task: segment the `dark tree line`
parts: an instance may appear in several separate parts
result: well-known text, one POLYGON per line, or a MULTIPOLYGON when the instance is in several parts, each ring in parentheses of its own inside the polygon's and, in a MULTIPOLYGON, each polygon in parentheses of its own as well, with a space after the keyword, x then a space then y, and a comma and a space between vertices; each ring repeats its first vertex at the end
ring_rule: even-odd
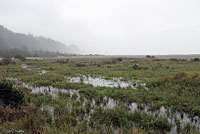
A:
POLYGON ((50 57, 65 56, 75 56, 78 54, 70 54, 57 52, 53 52, 40 50, 31 51, 15 48, 11 49, 3 49, 5 50, 0 49, 0 57, 14 57, 18 56, 29 57, 50 57))

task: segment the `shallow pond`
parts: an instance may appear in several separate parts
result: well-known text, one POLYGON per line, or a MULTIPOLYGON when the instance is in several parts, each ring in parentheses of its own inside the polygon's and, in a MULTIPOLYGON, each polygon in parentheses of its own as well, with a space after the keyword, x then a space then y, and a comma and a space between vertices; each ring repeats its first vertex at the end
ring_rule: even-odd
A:
POLYGON ((137 80, 133 82, 128 81, 130 82, 128 82, 122 81, 121 78, 113 78, 112 80, 108 80, 103 77, 99 76, 100 77, 94 77, 82 75, 83 76, 77 77, 65 77, 67 80, 67 82, 75 83, 79 83, 90 84, 94 87, 103 87, 120 88, 129 88, 129 87, 133 89, 137 89, 140 86, 146 89, 147 89, 146 84, 144 83, 139 83, 141 82, 137 80))

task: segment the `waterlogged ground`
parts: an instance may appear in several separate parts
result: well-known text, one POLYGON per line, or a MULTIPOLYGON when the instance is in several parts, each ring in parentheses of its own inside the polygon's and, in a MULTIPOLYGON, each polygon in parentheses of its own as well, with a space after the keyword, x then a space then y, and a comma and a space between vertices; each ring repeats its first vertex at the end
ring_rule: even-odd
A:
MULTIPOLYGON (((143 112, 154 117, 165 117, 168 121, 169 123, 173 124, 173 127, 171 127, 170 134, 177 133, 177 126, 176 121, 179 121, 181 129, 184 129, 188 123, 196 127, 196 129, 200 129, 200 120, 198 116, 193 117, 195 118, 190 118, 188 114, 187 113, 173 112, 169 109, 167 109, 163 106, 159 109, 154 111, 148 106, 143 106, 133 102, 133 103, 128 104, 124 103, 121 103, 122 104, 128 107, 130 112, 134 112, 133 113, 137 111, 143 112)), ((35 94, 41 94, 46 95, 48 94, 55 98, 55 97, 59 97, 59 93, 60 95, 63 93, 67 93, 70 99, 72 99, 72 97, 77 96, 76 101, 81 101, 79 92, 78 90, 68 89, 60 89, 52 87, 37 87, 31 86, 27 84, 23 83, 19 83, 20 82, 16 80, 18 83, 19 84, 23 87, 30 89, 31 89, 31 92, 35 94)), ((106 109, 112 109, 119 105, 120 101, 115 100, 106 96, 105 96, 101 102, 98 104, 93 98, 92 100, 89 105, 90 105, 90 109, 89 113, 86 114, 85 117, 88 121, 90 118, 90 116, 94 111, 96 107, 99 107, 105 110, 106 109)), ((53 122, 55 121, 54 112, 54 108, 53 106, 45 105, 46 106, 41 106, 41 109, 42 111, 47 110, 51 116, 53 122)), ((82 107, 85 107, 88 101, 84 96, 82 103, 82 107)), ((70 102, 66 107, 71 111, 72 109, 72 105, 70 102)))
POLYGON ((44 119, 43 125, 48 131, 48 133, 61 133, 65 132, 72 133, 157 133, 168 133, 172 134, 177 133, 199 133, 200 125, 200 108, 199 104, 200 100, 199 96, 200 94, 200 63, 196 62, 181 60, 164 60, 142 59, 132 59, 124 58, 123 62, 116 59, 71 59, 66 63, 59 60, 49 60, 37 61, 31 60, 24 63, 20 62, 13 65, 1 66, 1 73, 16 83, 19 87, 23 87, 25 91, 28 90, 28 102, 36 107, 41 111, 41 115, 44 119))
POLYGON ((144 83, 139 83, 139 81, 137 80, 133 82, 125 82, 120 80, 123 78, 112 78, 111 80, 107 80, 101 76, 96 77, 88 76, 82 75, 84 76, 74 77, 65 77, 67 80, 67 82, 74 83, 80 83, 89 84, 93 86, 94 87, 104 87, 121 88, 128 88, 137 89, 138 86, 140 86, 147 89, 146 84, 144 83))

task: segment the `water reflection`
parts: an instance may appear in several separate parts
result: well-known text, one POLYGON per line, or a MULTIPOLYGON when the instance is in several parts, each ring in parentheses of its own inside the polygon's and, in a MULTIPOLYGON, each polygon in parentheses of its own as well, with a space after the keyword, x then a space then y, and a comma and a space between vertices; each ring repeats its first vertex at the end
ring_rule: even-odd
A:
MULTIPOLYGON (((85 98, 82 99, 84 101, 80 101, 81 100, 81 97, 79 93, 79 90, 71 90, 61 89, 55 88, 51 86, 47 87, 41 87, 31 86, 27 84, 23 83, 22 82, 22 86, 27 88, 31 89, 32 93, 41 93, 44 95, 48 94, 54 97, 58 97, 59 95, 59 93, 67 93, 69 94, 69 98, 67 99, 73 98, 74 95, 78 96, 77 97, 75 101, 78 101, 82 102, 82 106, 85 107, 88 102, 90 103, 90 112, 85 114, 85 119, 89 120, 91 116, 91 115, 95 110, 95 108, 100 107, 104 109, 111 109, 119 105, 119 104, 123 104, 129 107, 130 111, 133 112, 137 111, 144 112, 151 115, 155 117, 165 117, 168 119, 169 123, 173 124, 173 126, 170 132, 170 134, 173 134, 177 132, 177 128, 176 123, 177 120, 180 121, 180 126, 182 130, 188 123, 189 123, 196 127, 198 129, 200 129, 200 118, 197 116, 191 118, 187 113, 173 112, 169 109, 166 109, 163 105, 160 109, 156 110, 153 111, 149 106, 139 105, 136 103, 126 104, 118 101, 106 96, 104 96, 103 100, 97 103, 95 99, 93 99, 90 101, 85 98)), ((49 111, 51 116, 52 116, 52 120, 54 120, 53 113, 53 108, 48 106, 46 107, 42 107, 42 111, 43 110, 45 109, 49 111)), ((70 112, 71 111, 73 107, 73 99, 72 101, 68 101, 67 106, 70 112)))
POLYGON ((51 117, 52 122, 55 122, 54 109, 54 107, 53 106, 45 105, 46 106, 42 106, 40 107, 41 111, 48 111, 51 117))
POLYGON ((75 93, 78 97, 79 100, 80 96, 78 92, 78 90, 74 90, 70 89, 70 90, 63 89, 59 89, 51 86, 47 87, 43 86, 39 87, 35 86, 32 86, 28 84, 24 83, 21 84, 21 85, 26 88, 31 89, 31 92, 34 93, 39 94, 37 93, 42 93, 43 95, 48 94, 52 96, 53 97, 58 97, 59 93, 69 93, 70 95, 71 98, 75 93))
POLYGON ((27 64, 21 64, 21 67, 26 70, 29 71, 34 70, 40 74, 41 75, 42 75, 48 72, 47 70, 42 70, 39 68, 32 69, 30 68, 29 67, 27 64))
POLYGON ((65 77, 67 80, 67 82, 75 83, 79 83, 90 84, 94 87, 103 87, 120 88, 127 88, 129 87, 133 89, 137 89, 140 86, 146 89, 147 89, 146 84, 144 83, 140 83, 140 81, 130 82, 130 81, 128 82, 122 81, 121 78, 114 78, 111 80, 107 80, 103 77, 94 77, 82 75, 83 76, 77 77, 65 77))

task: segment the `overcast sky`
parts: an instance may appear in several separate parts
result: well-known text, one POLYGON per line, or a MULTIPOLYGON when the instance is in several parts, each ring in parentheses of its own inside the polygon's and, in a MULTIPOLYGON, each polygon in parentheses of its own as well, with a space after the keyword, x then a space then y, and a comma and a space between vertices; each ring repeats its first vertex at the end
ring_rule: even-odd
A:
POLYGON ((31 33, 35 35, 41 35, 58 40, 68 45, 74 44, 84 51, 90 53, 117 54, 129 54, 133 55, 142 54, 200 54, 200 0, 0 0, 0 24, 16 32, 26 33, 31 33))

